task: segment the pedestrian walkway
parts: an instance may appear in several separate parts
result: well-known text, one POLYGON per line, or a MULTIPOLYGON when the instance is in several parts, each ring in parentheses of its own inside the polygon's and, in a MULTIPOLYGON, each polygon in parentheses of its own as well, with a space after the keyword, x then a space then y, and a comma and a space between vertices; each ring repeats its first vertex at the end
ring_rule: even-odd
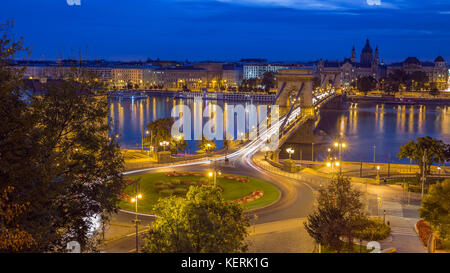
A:
MULTIPOLYGON (((386 211, 386 215, 398 217, 404 217, 402 205, 398 202, 384 201, 382 201, 382 205, 381 208, 386 211)), ((381 213, 380 214, 381 216, 381 213)))
POLYGON ((389 221, 391 226, 391 233, 390 237, 385 240, 380 242, 383 249, 394 247, 398 253, 426 253, 427 251, 414 229, 414 224, 420 219, 416 218, 407 218, 403 217, 387 216, 387 221, 389 221))
POLYGON ((417 236, 416 232, 415 231, 412 227, 402 227, 396 226, 391 228, 391 235, 395 235, 412 236, 417 236))

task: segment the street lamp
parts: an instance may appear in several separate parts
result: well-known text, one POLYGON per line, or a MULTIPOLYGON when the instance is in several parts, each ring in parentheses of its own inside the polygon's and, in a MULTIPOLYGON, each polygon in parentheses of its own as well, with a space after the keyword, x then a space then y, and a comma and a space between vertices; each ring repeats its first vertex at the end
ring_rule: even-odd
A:
POLYGON ((134 203, 135 205, 135 219, 136 237, 136 250, 137 254, 139 252, 138 237, 138 226, 139 222, 138 217, 138 200, 143 198, 142 194, 136 192, 135 196, 132 198, 131 199, 131 203, 134 203))
POLYGON ((169 145, 169 142, 165 141, 162 141, 161 143, 160 141, 160 146, 162 146, 165 152, 166 145, 167 147, 169 145))
MULTIPOLYGON (((344 142, 339 141, 334 143, 334 147, 338 148, 339 163, 340 162, 342 161, 342 149, 345 149, 347 146, 348 145, 344 142)), ((337 165, 338 167, 339 165, 339 175, 342 175, 342 167, 341 164, 337 165)))
POLYGON ((380 179, 379 172, 381 167, 378 165, 377 167, 376 165, 377 173, 376 180, 379 184, 380 179))
POLYGON ((295 152, 294 149, 290 148, 287 148, 286 151, 289 155, 289 159, 291 159, 292 154, 295 152))
POLYGON ((220 175, 222 174, 220 170, 215 170, 208 173, 209 178, 210 177, 213 177, 214 181, 214 187, 216 187, 217 183, 217 175, 221 176, 220 175))

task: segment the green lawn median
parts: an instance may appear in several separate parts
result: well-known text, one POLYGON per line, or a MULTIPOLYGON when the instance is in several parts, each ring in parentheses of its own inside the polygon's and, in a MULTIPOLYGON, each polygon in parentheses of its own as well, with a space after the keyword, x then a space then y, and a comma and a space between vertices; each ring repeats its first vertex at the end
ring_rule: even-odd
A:
MULTIPOLYGON (((122 199, 119 203, 119 208, 131 211, 135 210, 134 204, 130 200, 134 194, 137 182, 138 190, 144 197, 138 201, 138 211, 142 213, 151 213, 153 206, 157 203, 159 198, 163 198, 172 195, 184 197, 187 191, 190 186, 199 186, 209 184, 213 184, 214 180, 205 173, 193 172, 175 172, 173 173, 158 173, 138 175, 125 178, 127 185, 122 194, 122 199)), ((223 191, 223 196, 225 200, 239 202, 248 210, 264 207, 278 200, 280 193, 277 187, 267 182, 255 178, 228 174, 223 174, 217 176, 217 184, 223 191)))

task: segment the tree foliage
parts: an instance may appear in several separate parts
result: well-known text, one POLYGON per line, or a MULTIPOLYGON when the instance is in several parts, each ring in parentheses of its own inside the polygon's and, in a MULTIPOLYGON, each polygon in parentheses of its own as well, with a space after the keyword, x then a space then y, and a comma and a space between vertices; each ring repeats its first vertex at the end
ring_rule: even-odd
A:
POLYGON ((153 222, 145 239, 144 251, 155 253, 219 253, 242 252, 247 249, 245 239, 248 234, 248 229, 250 222, 241 205, 223 200, 221 188, 210 186, 205 186, 197 187, 191 186, 187 194, 185 199, 180 197, 171 197, 160 199, 154 210, 158 216, 155 222, 153 222))
POLYGON ((261 85, 263 86, 265 91, 267 92, 276 87, 276 82, 275 73, 270 71, 264 73, 261 81, 261 85))
POLYGON ((159 147, 162 149, 159 142, 165 141, 169 142, 169 149, 172 153, 176 153, 180 151, 184 152, 188 143, 184 140, 184 136, 180 135, 177 139, 173 138, 171 134, 171 129, 174 123, 174 119, 170 117, 166 118, 159 119, 148 124, 146 128, 149 132, 151 134, 145 137, 145 141, 146 145, 150 145, 154 147, 159 147))
POLYGON ((419 211, 421 219, 422 218, 429 223, 430 223, 434 230, 438 231, 440 239, 446 244, 450 243, 450 178, 440 183, 439 182, 430 186, 428 193, 424 197, 422 201, 421 207, 419 211))
POLYGON ((9 196, 14 193, 14 187, 9 187, 3 190, 0 194, 0 252, 16 252, 25 250, 30 248, 36 244, 36 242, 31 234, 21 228, 19 224, 15 224, 16 219, 24 212, 29 204, 25 204, 9 203, 9 196))
POLYGON ((201 150, 205 152, 212 152, 217 150, 215 142, 213 140, 209 140, 204 137, 206 136, 202 136, 202 140, 200 141, 198 141, 197 147, 201 150))
POLYGON ((357 81, 357 87, 359 91, 366 93, 373 90, 377 87, 377 81, 374 77, 370 76, 366 76, 364 77, 359 77, 357 81))
POLYGON ((421 176, 425 170, 426 173, 430 173, 430 169, 433 164, 437 163, 441 164, 450 159, 448 150, 449 150, 450 145, 447 145, 440 140, 435 139, 428 136, 424 137, 418 137, 416 141, 410 141, 406 144, 402 145, 399 152, 397 155, 398 159, 408 158, 412 160, 418 164, 420 169, 420 174, 421 176))
POLYGON ((338 176, 331 181, 329 185, 319 190, 318 204, 318 208, 310 215, 305 223, 305 227, 309 235, 317 242, 323 245, 327 245, 335 251, 340 252, 345 245, 341 238, 346 237, 348 240, 348 246, 352 248, 353 237, 354 231, 359 228, 360 220, 362 217, 360 197, 360 192, 352 188, 350 180, 346 177, 338 176))
POLYGON ((123 186, 121 174, 123 161, 117 143, 108 136, 108 101, 102 88, 81 69, 74 69, 60 81, 49 81, 44 87, 46 91, 38 96, 29 94, 22 85, 22 71, 10 69, 7 59, 23 49, 22 43, 14 43, 4 35, 0 43, 0 120, 0 192, 13 188, 15 194, 9 194, 6 205, 26 208, 11 221, 3 222, 4 228, 11 231, 18 227, 32 237, 35 243, 31 245, 27 245, 19 251, 64 251, 68 241, 78 241, 84 251, 93 245, 92 228, 95 216, 102 214, 107 215, 115 210, 123 186))

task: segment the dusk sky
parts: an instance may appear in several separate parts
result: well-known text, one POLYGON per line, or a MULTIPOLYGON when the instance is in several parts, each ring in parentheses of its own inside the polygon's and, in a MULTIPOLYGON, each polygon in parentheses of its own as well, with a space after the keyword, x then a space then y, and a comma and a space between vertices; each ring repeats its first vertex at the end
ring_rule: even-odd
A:
POLYGON ((400 61, 409 56, 417 56, 421 60, 432 60, 440 54, 450 62, 450 0, 442 0, 242 0, 81 0, 81 6, 71 6, 66 2, 78 2, 73 0, 3 0, 0 12, 0 21, 15 20, 15 36, 23 36, 26 44, 33 50, 32 59, 55 59, 62 54, 65 58, 76 57, 80 49, 89 59, 100 58, 111 60, 144 60, 148 58, 183 60, 221 60, 228 61, 244 58, 266 58, 272 61, 306 61, 320 59, 342 59, 349 56, 354 44, 359 55, 367 37, 374 48, 379 45, 381 59, 387 62, 400 61))

